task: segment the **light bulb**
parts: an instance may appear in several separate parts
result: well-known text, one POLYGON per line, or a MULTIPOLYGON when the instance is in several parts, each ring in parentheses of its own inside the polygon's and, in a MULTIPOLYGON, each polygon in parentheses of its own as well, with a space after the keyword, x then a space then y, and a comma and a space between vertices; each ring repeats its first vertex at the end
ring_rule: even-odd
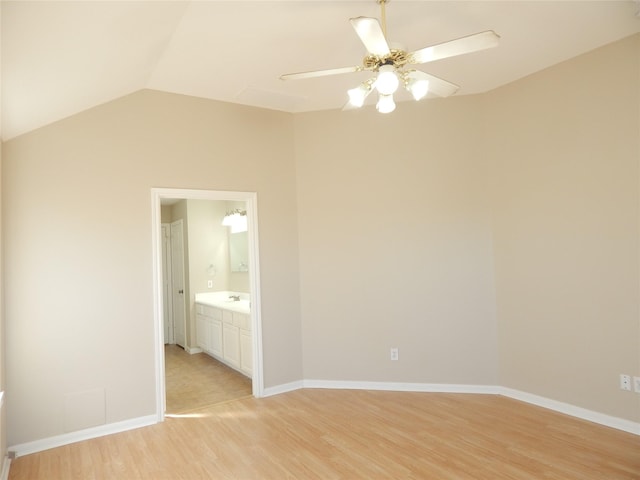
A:
POLYGON ((392 95, 386 95, 380 94, 379 99, 376 105, 377 111, 381 113, 389 113, 395 110, 396 106, 392 95))
POLYGON ((376 88, 381 95, 390 95, 394 93, 398 88, 399 82, 398 78, 395 72, 395 68, 391 65, 384 65, 379 68, 379 73, 375 84, 376 88))
POLYGON ((370 85, 364 83, 353 89, 348 90, 349 102, 352 106, 357 107, 362 107, 364 101, 368 94, 370 90, 370 85))
POLYGON ((429 86, 429 81, 421 79, 422 80, 413 80, 408 84, 407 88, 415 100, 417 101, 423 98, 427 95, 429 86))

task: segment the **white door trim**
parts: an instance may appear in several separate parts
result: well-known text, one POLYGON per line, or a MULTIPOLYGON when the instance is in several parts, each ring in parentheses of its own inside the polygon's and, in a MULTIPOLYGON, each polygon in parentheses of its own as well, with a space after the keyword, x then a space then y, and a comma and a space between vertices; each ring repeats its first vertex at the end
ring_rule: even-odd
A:
POLYGON ((164 326, 162 302, 162 248, 161 225, 161 199, 192 199, 222 201, 246 201, 248 224, 249 273, 253 351, 252 390, 254 396, 259 398, 264 396, 261 308, 260 275, 257 200, 257 192, 244 192, 163 188, 151 188, 152 223, 153 286, 154 314, 155 371, 156 381, 156 413, 158 421, 163 421, 166 405, 164 359, 164 326))

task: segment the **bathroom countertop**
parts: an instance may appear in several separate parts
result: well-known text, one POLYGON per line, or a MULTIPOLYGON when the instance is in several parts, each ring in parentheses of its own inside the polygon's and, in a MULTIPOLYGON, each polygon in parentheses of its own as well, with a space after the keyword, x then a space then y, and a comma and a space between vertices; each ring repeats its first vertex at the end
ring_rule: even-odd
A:
POLYGON ((195 295, 195 302, 200 304, 233 311, 239 313, 250 314, 250 301, 246 298, 242 298, 248 294, 239 294, 235 292, 208 292, 195 295), (231 300, 228 296, 233 295, 240 295, 241 300, 237 301, 231 300))

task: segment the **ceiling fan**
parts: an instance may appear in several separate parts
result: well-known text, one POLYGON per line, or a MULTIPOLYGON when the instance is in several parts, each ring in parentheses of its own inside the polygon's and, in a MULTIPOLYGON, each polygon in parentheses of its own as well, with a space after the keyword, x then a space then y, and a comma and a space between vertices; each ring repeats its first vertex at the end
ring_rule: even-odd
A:
POLYGON ((385 5, 390 0, 376 0, 381 6, 381 24, 376 18, 360 17, 349 19, 368 53, 364 58, 361 65, 324 70, 285 74, 279 77, 284 80, 309 78, 364 71, 373 71, 375 75, 358 86, 348 91, 349 100, 344 109, 361 107, 368 96, 374 90, 378 91, 377 111, 387 114, 395 109, 393 95, 401 83, 416 101, 422 99, 430 92, 442 97, 450 96, 458 90, 459 86, 422 71, 410 68, 411 65, 416 65, 486 49, 497 45, 500 37, 492 30, 485 31, 410 52, 390 46, 387 39, 385 5))

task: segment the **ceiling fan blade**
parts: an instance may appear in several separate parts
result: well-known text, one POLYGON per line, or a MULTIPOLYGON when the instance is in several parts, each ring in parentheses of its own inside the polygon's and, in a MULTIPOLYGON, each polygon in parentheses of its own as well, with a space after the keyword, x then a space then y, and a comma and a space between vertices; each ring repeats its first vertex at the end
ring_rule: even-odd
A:
POLYGON ((446 42, 438 44, 415 51, 408 54, 408 63, 413 64, 420 64, 486 49, 497 46, 500 37, 494 32, 490 30, 446 42))
POLYGON ((414 78, 423 79, 429 81, 429 92, 433 93, 441 97, 447 97, 457 92, 460 87, 457 85, 430 74, 417 70, 412 70, 411 73, 414 78))
POLYGON ((355 66, 353 67, 345 67, 333 69, 323 70, 304 72, 285 74, 280 76, 280 80, 284 80, 299 79, 310 78, 333 75, 340 74, 357 72, 363 70, 364 68, 360 66, 355 66))
POLYGON ((388 44, 381 26, 377 19, 365 17, 350 18, 350 21, 356 32, 370 54, 380 56, 380 57, 391 54, 388 44))

